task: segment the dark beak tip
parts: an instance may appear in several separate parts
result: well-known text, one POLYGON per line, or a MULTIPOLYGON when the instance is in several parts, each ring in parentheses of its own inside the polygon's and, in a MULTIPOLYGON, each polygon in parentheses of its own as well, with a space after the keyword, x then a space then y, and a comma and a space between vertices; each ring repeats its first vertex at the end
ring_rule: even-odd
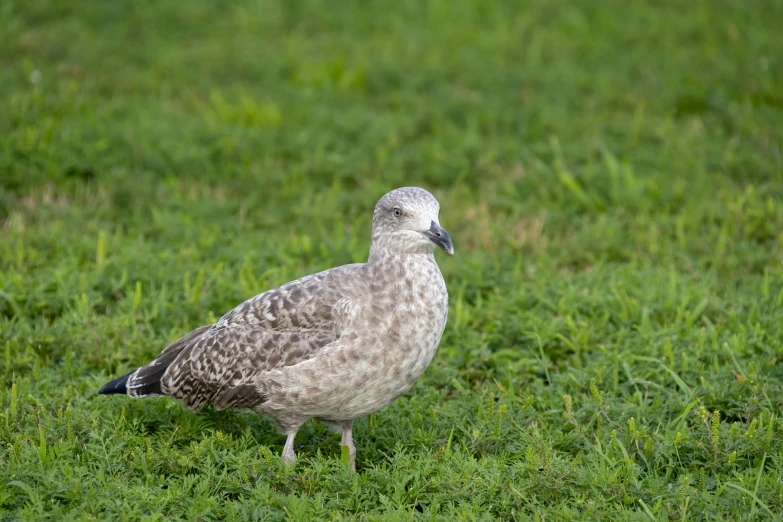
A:
POLYGON ((450 255, 454 255, 454 250, 451 238, 447 231, 440 227, 436 222, 432 221, 430 231, 429 229, 428 234, 433 243, 440 247, 445 252, 450 255))

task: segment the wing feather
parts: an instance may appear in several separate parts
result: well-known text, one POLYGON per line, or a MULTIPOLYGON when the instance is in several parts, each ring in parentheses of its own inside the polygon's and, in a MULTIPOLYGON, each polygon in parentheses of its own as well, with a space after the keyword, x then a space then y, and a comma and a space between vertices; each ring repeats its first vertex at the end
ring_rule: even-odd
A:
POLYGON ((214 325, 200 328, 173 343, 153 362, 137 371, 129 381, 129 386, 150 386, 151 381, 159 381, 158 392, 180 399, 194 412, 212 401, 218 409, 230 407, 252 407, 265 401, 263 394, 254 384, 265 371, 296 364, 312 357, 326 346, 338 340, 346 320, 350 321, 352 314, 346 313, 353 297, 365 290, 357 281, 364 279, 355 277, 363 265, 346 265, 297 280, 249 299, 226 314, 214 325))
POLYGON ((196 329, 173 342, 163 350, 163 351, 155 360, 133 372, 126 383, 127 393, 133 397, 138 398, 150 396, 161 395, 160 382, 168 367, 175 361, 182 351, 188 347, 212 326, 208 325, 196 329))

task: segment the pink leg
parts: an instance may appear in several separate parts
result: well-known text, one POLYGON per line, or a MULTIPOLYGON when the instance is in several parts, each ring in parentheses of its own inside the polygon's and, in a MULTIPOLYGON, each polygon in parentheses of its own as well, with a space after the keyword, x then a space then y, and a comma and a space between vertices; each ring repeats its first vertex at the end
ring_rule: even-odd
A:
POLYGON ((353 443, 352 438, 352 421, 347 421, 342 423, 342 445, 347 446, 349 450, 349 460, 351 463, 352 470, 356 472, 355 461, 356 449, 353 443))
POLYGON ((298 430, 291 432, 287 433, 287 438, 282 454, 282 460, 287 464, 292 465, 296 459, 293 447, 294 443, 294 440, 298 430))

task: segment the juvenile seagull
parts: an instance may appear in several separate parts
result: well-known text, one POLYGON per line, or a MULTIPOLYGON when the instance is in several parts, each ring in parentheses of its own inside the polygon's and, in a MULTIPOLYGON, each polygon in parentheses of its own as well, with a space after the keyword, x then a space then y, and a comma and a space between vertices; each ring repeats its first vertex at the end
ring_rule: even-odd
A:
POLYGON ((126 394, 134 398, 167 395, 180 400, 195 413, 211 401, 217 409, 244 408, 270 417, 287 436, 282 455, 284 462, 294 462, 294 439, 301 425, 312 417, 342 431, 342 444, 348 447, 352 464, 355 459, 355 447, 352 441, 352 421, 381 409, 408 391, 433 359, 446 324, 449 300, 445 283, 434 257, 436 246, 453 255, 451 236, 439 225, 439 203, 429 192, 420 188, 406 187, 391 191, 381 198, 374 209, 371 244, 367 263, 345 265, 301 278, 253 297, 227 313, 215 324, 201 327, 173 342, 153 361, 102 386, 99 394, 126 394))

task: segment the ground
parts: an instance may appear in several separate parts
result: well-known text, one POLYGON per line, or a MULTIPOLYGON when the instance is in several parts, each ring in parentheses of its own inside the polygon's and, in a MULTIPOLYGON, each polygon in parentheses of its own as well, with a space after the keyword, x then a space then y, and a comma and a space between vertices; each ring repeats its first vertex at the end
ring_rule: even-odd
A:
POLYGON ((5 0, 0 7, 0 326, 0 507, 2 520, 224 520, 333 519, 400 520, 773 520, 783 511, 783 53, 782 2, 387 1, 131 2, 5 0), (450 292, 449 321, 436 358, 409 395, 355 424, 358 474, 347 471, 335 432, 310 422, 298 433, 296 466, 289 470, 278 459, 284 440, 267 420, 246 413, 206 411, 196 416, 172 400, 97 396, 101 384, 150 360, 171 340, 214 319, 248 297, 304 274, 367 258, 373 204, 387 191, 403 184, 427 187, 441 200, 441 223, 452 235, 457 255, 436 254, 450 292))

